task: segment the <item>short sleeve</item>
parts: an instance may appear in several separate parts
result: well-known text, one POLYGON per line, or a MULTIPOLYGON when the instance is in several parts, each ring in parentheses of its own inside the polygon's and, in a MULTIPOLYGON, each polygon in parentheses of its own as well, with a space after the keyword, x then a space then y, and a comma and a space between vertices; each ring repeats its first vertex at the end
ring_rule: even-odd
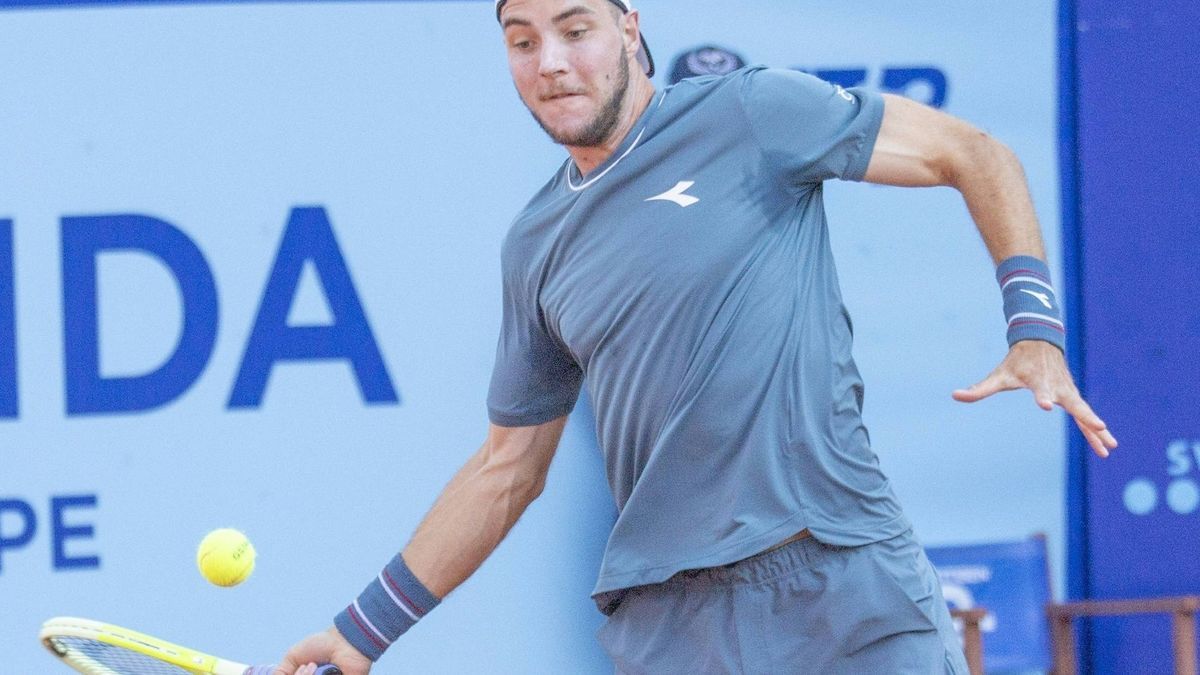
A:
POLYGON ((552 420, 570 413, 578 397, 582 379, 582 371, 572 357, 548 331, 538 306, 536 291, 524 280, 520 270, 513 269, 506 253, 504 263, 503 302, 502 321, 488 397, 489 418, 496 425, 509 427, 532 426, 552 420))
POLYGON ((883 98, 878 93, 858 88, 846 89, 797 71, 778 69, 753 68, 746 71, 741 90, 742 104, 752 132, 767 162, 780 173, 786 183, 797 186, 831 179, 862 180, 868 166, 883 117, 883 98))

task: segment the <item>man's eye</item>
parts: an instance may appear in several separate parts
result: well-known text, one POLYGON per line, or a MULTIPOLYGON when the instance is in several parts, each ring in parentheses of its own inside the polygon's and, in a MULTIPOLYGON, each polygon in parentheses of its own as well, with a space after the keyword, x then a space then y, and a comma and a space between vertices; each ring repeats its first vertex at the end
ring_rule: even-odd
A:
POLYGON ((519 40, 512 45, 515 49, 522 50, 526 50, 530 48, 532 44, 532 42, 528 40, 519 40))
POLYGON ((566 34, 569 39, 576 40, 582 38, 587 31, 584 29, 580 29, 576 30, 570 31, 566 34))

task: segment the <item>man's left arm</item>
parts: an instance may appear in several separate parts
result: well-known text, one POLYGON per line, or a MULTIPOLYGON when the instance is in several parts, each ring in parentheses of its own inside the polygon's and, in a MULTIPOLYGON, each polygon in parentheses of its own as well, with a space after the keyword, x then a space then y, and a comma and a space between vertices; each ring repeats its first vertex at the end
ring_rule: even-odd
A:
MULTIPOLYGON (((992 258, 996 265, 1015 256, 1028 256, 1045 261, 1045 253, 1040 230, 1022 166, 1010 149, 972 125, 903 97, 886 94, 883 120, 864 179, 872 183, 911 187, 950 186, 960 191, 992 258)), ((1003 390, 1030 389, 1038 406, 1049 411, 1056 403, 1065 409, 1073 418, 1096 454, 1104 458, 1118 442, 1080 395, 1067 366, 1062 350, 1049 342, 1030 339, 1014 342, 1002 363, 982 381, 952 394, 956 400, 973 403, 1003 390)))

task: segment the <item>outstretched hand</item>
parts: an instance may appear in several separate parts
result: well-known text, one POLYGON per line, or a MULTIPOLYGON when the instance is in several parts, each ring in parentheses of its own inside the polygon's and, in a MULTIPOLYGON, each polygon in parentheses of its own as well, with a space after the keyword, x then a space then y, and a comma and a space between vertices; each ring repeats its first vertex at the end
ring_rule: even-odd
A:
POLYGON ((1028 389, 1033 393, 1037 405, 1048 412, 1057 404, 1070 414, 1093 450, 1099 457, 1106 457, 1118 444, 1104 422, 1081 397, 1060 350, 1046 341, 1024 340, 1014 344, 1001 364, 983 380, 966 389, 955 390, 952 395, 955 400, 968 403, 979 401, 1001 391, 1028 389))
POLYGON ((274 670, 273 675, 311 675, 315 672, 317 663, 331 663, 337 666, 344 675, 368 675, 372 662, 349 643, 333 626, 325 631, 312 635, 293 646, 274 670))

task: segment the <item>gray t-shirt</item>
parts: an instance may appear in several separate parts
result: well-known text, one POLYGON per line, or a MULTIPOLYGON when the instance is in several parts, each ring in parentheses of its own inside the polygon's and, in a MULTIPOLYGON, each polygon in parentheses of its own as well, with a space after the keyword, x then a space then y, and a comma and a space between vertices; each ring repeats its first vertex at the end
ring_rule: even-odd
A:
POLYGON ((683 81, 657 94, 620 147, 587 177, 569 160, 516 218, 502 248, 503 319, 488 402, 491 421, 502 426, 536 425, 570 412, 585 377, 596 414, 596 431, 619 516, 609 539, 595 594, 664 580, 681 570, 730 563, 761 551, 806 527, 826 544, 857 545, 896 536, 909 527, 873 452, 860 416, 864 386, 851 356, 851 322, 841 300, 822 201, 822 180, 862 179, 882 120, 883 98, 872 92, 843 89, 798 72, 752 67, 724 76, 683 81))

